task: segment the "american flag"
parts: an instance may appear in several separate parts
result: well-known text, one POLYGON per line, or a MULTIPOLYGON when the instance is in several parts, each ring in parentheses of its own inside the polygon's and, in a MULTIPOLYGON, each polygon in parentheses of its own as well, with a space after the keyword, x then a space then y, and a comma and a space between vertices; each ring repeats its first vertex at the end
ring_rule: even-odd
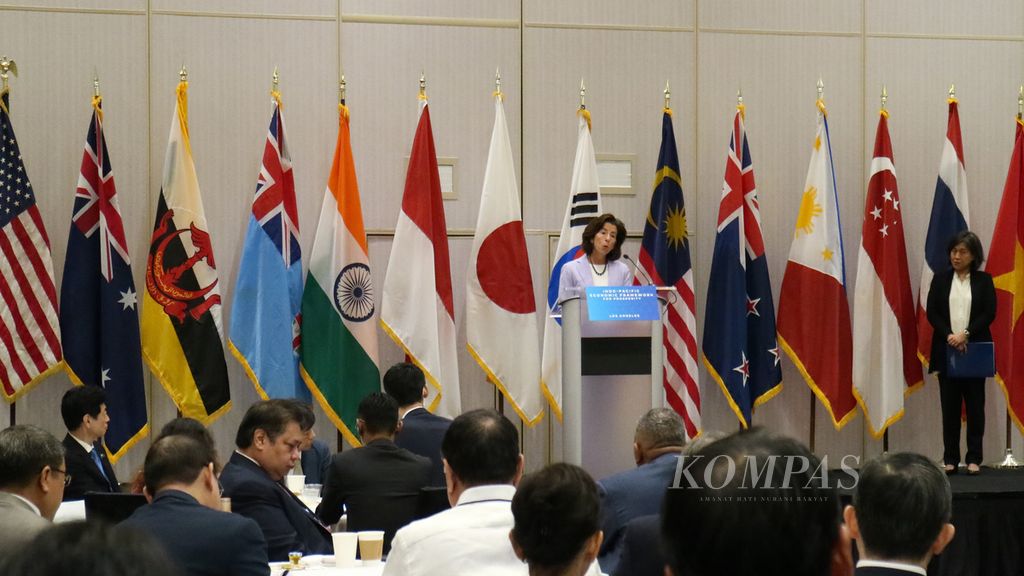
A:
POLYGON ((698 383, 697 350, 695 324, 695 298, 687 221, 671 113, 667 108, 663 116, 662 141, 651 202, 645 225, 639 263, 657 286, 675 286, 679 295, 668 307, 663 326, 663 381, 667 402, 683 419, 688 437, 693 438, 701 433, 701 398, 698 383))
POLYGON ((9 115, 9 92, 5 89, 0 95, 0 233, 0 296, 4 304, 0 309, 0 381, 5 399, 11 402, 61 366, 62 357, 56 295, 49 242, 21 156, 9 115))

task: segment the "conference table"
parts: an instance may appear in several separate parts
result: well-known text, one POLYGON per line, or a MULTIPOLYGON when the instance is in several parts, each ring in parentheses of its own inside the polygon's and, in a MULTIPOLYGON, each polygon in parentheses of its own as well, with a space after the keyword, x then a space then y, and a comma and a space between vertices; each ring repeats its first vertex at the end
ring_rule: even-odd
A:
POLYGON ((303 558, 300 563, 302 569, 285 571, 288 566, 288 562, 271 562, 271 576, 284 576, 287 572, 287 576, 380 576, 383 572, 384 564, 379 562, 371 565, 362 566, 357 559, 355 566, 341 567, 323 564, 325 559, 333 559, 332 556, 312 555, 303 558))

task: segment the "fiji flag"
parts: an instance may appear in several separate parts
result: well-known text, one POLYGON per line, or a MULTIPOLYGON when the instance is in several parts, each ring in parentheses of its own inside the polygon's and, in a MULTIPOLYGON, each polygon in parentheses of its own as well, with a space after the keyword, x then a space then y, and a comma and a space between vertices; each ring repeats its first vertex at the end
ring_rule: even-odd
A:
POLYGON ((744 427, 750 427, 752 409, 781 391, 780 357, 776 334, 775 314, 760 221, 759 206, 748 142, 745 134, 742 104, 736 113, 729 148, 718 219, 716 240, 708 288, 703 345, 704 361, 713 379, 719 384, 736 416, 744 427))
POLYGON ((657 286, 675 286, 679 295, 667 308, 663 328, 663 381, 667 402, 683 419, 688 437, 693 438, 700 434, 701 429, 695 321, 695 297, 686 214, 673 127, 671 109, 665 108, 663 116, 662 141, 650 207, 646 220, 639 263, 657 286))
POLYGON ((66 366, 71 379, 78 385, 95 385, 105 387, 110 421, 105 440, 111 462, 115 462, 148 433, 147 405, 143 379, 137 299, 123 224, 119 209, 116 189, 102 129, 102 113, 99 96, 93 99, 94 110, 88 133, 76 189, 61 291, 60 320, 66 366))
POLYGON ((232 311, 228 347, 241 364, 262 398, 299 398, 308 401, 311 395, 299 376, 300 311, 302 298, 301 254, 299 240, 299 226, 292 168, 286 141, 280 94, 275 91, 273 95, 274 110, 269 127, 238 274, 232 311))

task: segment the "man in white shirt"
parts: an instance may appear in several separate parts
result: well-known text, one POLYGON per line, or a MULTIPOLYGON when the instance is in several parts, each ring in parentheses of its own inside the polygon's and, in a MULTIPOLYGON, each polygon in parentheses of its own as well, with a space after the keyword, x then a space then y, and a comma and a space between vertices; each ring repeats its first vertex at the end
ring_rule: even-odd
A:
POLYGON ((508 534, 515 522, 510 508, 516 485, 521 478, 524 462, 520 450, 517 430, 509 420, 494 410, 479 409, 464 413, 453 421, 445 436, 441 448, 448 495, 452 508, 406 526, 398 531, 384 570, 384 576, 438 576, 527 574, 526 565, 515 556, 508 534))
POLYGON ((847 506, 844 511, 844 519, 851 535, 856 541, 860 559, 856 566, 855 576, 926 576, 929 561, 946 547, 954 536, 955 528, 950 522, 952 505, 951 490, 947 477, 934 462, 921 455, 912 453, 895 453, 881 456, 866 463, 861 470, 852 505, 847 506))
POLYGON ((0 432, 0 562, 19 551, 40 532, 49 526, 61 502, 68 475, 64 466, 64 449, 61 443, 49 433, 35 426, 15 425, 0 432))

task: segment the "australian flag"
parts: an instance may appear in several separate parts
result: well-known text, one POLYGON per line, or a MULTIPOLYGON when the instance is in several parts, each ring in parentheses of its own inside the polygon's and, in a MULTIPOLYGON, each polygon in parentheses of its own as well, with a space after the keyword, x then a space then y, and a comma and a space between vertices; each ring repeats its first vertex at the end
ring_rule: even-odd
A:
POLYGON ((311 395, 299 376, 300 312, 303 288, 298 216, 292 167, 287 145, 280 102, 275 92, 274 109, 270 123, 257 182, 238 274, 230 323, 229 346, 232 353, 242 364, 261 398, 298 398, 309 401, 311 395))
POLYGON ((64 356, 69 375, 76 384, 93 385, 105 388, 110 422, 105 441, 111 462, 115 462, 149 431, 143 380, 137 298, 121 213, 103 131, 100 98, 93 99, 93 113, 88 132, 76 189, 60 297, 60 324, 63 337, 64 356))
POLYGON ((730 141, 718 219, 716 239, 707 295, 703 344, 704 361, 711 375, 723 390, 731 407, 744 427, 750 427, 753 408, 769 399, 781 390, 780 354, 776 334, 775 313, 760 221, 759 206, 748 142, 743 123, 743 108, 736 112, 730 141))

